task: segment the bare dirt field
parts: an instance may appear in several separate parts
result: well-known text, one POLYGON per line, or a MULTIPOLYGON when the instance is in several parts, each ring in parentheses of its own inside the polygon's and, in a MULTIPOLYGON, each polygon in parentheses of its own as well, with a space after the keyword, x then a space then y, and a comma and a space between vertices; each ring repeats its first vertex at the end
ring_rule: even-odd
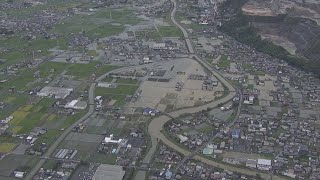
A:
MULTIPOLYGON (((207 75, 203 69, 200 64, 190 59, 178 59, 164 64, 163 65, 169 68, 164 76, 172 78, 169 82, 143 81, 139 89, 143 91, 142 92, 140 98, 135 102, 130 102, 127 107, 127 113, 133 112, 135 108, 142 107, 147 107, 154 108, 158 109, 162 111, 169 107, 170 109, 186 107, 197 105, 214 100, 214 98, 220 95, 223 90, 221 83, 219 83, 212 91, 202 90, 203 80, 192 80, 188 79, 189 74, 207 75), (181 91, 177 91, 175 87, 177 82, 183 82, 184 85, 181 91), (177 74, 177 72, 186 72, 182 74, 177 74), (170 69, 173 65, 174 67, 172 70, 170 69)), ((216 80, 213 76, 211 79, 216 80)))

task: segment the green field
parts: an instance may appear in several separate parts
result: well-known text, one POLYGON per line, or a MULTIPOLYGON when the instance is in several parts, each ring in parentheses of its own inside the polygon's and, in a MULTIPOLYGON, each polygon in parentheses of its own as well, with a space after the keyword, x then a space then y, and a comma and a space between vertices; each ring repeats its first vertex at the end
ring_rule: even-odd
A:
POLYGON ((117 156, 113 154, 105 154, 99 153, 95 153, 91 155, 90 160, 93 162, 99 163, 106 164, 114 165, 116 162, 117 156))
POLYGON ((129 24, 134 25, 140 22, 140 19, 136 18, 132 10, 126 9, 120 9, 100 8, 95 13, 88 15, 75 15, 71 17, 67 18, 60 24, 56 26, 51 30, 52 32, 64 35, 67 37, 72 34, 75 34, 84 31, 91 39, 105 37, 115 35, 121 32, 125 29, 125 25, 129 24))
POLYGON ((158 27, 159 32, 162 37, 182 37, 183 35, 181 30, 175 26, 160 26, 162 27, 158 27))
POLYGON ((136 91, 138 88, 138 86, 136 85, 120 85, 116 88, 102 88, 100 87, 96 88, 95 95, 99 96, 103 96, 106 99, 111 99, 117 101, 112 105, 116 106, 121 107, 125 105, 125 99, 126 95, 133 95, 136 91))
POLYGON ((61 124, 59 128, 61 129, 66 128, 72 125, 73 124, 83 116, 87 113, 85 111, 81 111, 79 112, 74 115, 67 117, 66 120, 65 119, 62 125, 61 124))
POLYGON ((155 28, 151 30, 144 30, 137 33, 138 34, 140 34, 140 36, 144 36, 148 38, 151 38, 155 40, 161 40, 161 38, 166 37, 181 37, 183 36, 182 31, 178 28, 174 26, 160 26, 155 29, 155 28))
POLYGON ((48 62, 41 64, 38 68, 32 69, 23 69, 18 73, 17 77, 16 77, 5 83, 0 85, 1 88, 7 89, 13 87, 17 90, 27 90, 33 87, 37 87, 38 86, 42 87, 45 85, 42 83, 45 79, 45 78, 50 76, 51 79, 53 79, 64 71, 67 73, 65 74, 75 76, 76 79, 82 80, 86 78, 89 78, 92 74, 96 72, 96 75, 99 76, 112 70, 119 68, 120 66, 107 65, 103 65, 98 68, 94 67, 99 63, 95 62, 91 62, 87 64, 71 64, 52 62, 48 62), (28 85, 28 84, 37 80, 37 77, 33 77, 33 72, 40 71, 40 78, 42 78, 42 81, 28 85))
POLYGON ((60 135, 62 132, 59 130, 54 129, 50 129, 43 135, 39 137, 41 138, 37 139, 36 143, 38 144, 43 143, 49 144, 49 145, 53 143, 60 135))
POLYGON ((133 95, 138 88, 138 86, 136 85, 120 85, 116 88, 104 88, 100 87, 96 88, 96 90, 95 94, 99 96, 117 95, 133 95))
POLYGON ((11 143, 0 143, 0 153, 7 153, 11 151, 16 145, 17 144, 11 143))
MULTIPOLYGON (((65 18, 60 22, 53 26, 49 31, 52 33, 59 34, 59 37, 52 39, 47 39, 41 36, 36 36, 31 39, 24 37, 23 32, 18 32, 12 35, 0 36, 0 48, 8 49, 8 51, 0 51, 0 59, 4 62, 0 63, 0 68, 13 64, 26 59, 31 59, 32 57, 39 58, 50 54, 49 50, 56 47, 59 49, 68 49, 69 44, 67 43, 71 37, 78 33, 83 32, 92 40, 99 38, 115 35, 121 33, 126 27, 126 25, 134 25, 140 22, 142 19, 137 18, 132 10, 125 8, 114 9, 102 7, 95 10, 97 11, 84 14, 76 14, 65 18)), ((28 17, 47 9, 56 9, 57 11, 64 12, 70 8, 79 7, 93 7, 93 4, 82 0, 77 1, 73 0, 64 1, 60 0, 47 1, 48 5, 41 5, 26 7, 28 8, 19 9, 19 11, 13 10, 4 10, 4 13, 11 17, 16 17, 20 19, 28 18, 28 17)), ((88 51, 88 55, 96 56, 98 54, 88 51)), ((77 49, 78 47, 72 47, 77 49)))
POLYGON ((8 179, 10 178, 6 178, 10 176, 12 172, 16 170, 19 171, 24 171, 28 172, 31 168, 33 168, 39 159, 37 158, 39 157, 24 155, 20 155, 10 154, 6 156, 0 161, 0 179, 8 179), (2 177, 5 176, 7 177, 2 177))
POLYGON ((250 90, 254 90, 254 85, 252 84, 248 84, 248 87, 246 87, 250 90))
POLYGON ((44 98, 38 103, 34 106, 24 106, 20 108, 10 115, 14 118, 9 122, 10 128, 10 130, 14 133, 19 133, 21 134, 30 132, 33 128, 42 124, 45 123, 50 115, 46 114, 47 109, 53 104, 54 100, 52 99, 44 98))

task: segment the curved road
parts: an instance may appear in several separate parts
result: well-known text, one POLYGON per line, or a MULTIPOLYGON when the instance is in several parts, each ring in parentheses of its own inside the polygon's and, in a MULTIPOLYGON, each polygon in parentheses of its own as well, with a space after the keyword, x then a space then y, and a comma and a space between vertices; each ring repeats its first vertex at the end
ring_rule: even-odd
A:
MULTIPOLYGON (((193 107, 171 112, 167 115, 162 115, 153 119, 150 123, 148 127, 148 132, 151 137, 152 146, 143 160, 142 163, 149 164, 153 157, 153 156, 157 149, 158 141, 160 141, 169 147, 186 156, 192 157, 193 156, 192 152, 185 150, 178 146, 174 143, 167 139, 161 131, 163 128, 164 124, 173 118, 177 118, 183 114, 190 113, 195 113, 207 109, 208 107, 211 108, 217 107, 219 103, 224 103, 230 100, 236 95, 236 91, 234 87, 223 77, 204 61, 196 55, 190 39, 187 32, 180 24, 176 22, 175 17, 176 10, 177 6, 175 0, 171 0, 173 4, 173 8, 171 14, 171 20, 183 33, 190 56, 189 57, 197 61, 206 68, 222 83, 228 88, 229 92, 227 96, 223 98, 205 105, 197 107, 193 107)), ((244 174, 255 176, 258 172, 247 169, 236 167, 214 161, 208 159, 200 156, 196 154, 193 158, 209 165, 222 168, 228 170, 236 172, 240 172, 244 174)), ((145 171, 138 171, 135 177, 135 180, 145 179, 145 171)), ((268 176, 268 174, 262 173, 259 173, 265 180, 268 176)), ((274 176, 273 179, 281 179, 281 178, 274 176)))

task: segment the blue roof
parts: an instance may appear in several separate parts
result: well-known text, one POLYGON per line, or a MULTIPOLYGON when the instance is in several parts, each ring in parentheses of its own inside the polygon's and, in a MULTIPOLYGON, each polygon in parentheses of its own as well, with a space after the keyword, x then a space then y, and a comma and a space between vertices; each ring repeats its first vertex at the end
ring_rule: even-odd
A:
POLYGON ((171 173, 168 169, 165 174, 166 178, 170 178, 171 180, 172 173, 172 171, 171 173))
POLYGON ((232 136, 240 136, 240 129, 233 129, 232 132, 232 136))
POLYGON ((146 109, 145 107, 143 111, 145 112, 149 112, 151 109, 147 107, 146 109))

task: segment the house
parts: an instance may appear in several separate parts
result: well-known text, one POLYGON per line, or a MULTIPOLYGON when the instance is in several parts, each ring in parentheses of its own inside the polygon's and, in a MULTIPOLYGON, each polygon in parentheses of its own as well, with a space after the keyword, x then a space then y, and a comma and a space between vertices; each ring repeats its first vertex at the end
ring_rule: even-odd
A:
POLYGON ((145 108, 143 111, 143 115, 148 116, 148 115, 152 116, 156 116, 156 115, 160 113, 158 112, 160 111, 149 108, 145 108))
POLYGON ((220 144, 220 149, 224 149, 225 147, 225 142, 223 140, 220 144))
POLYGON ((257 168, 257 160, 252 159, 248 159, 246 162, 246 167, 253 168, 257 168))
POLYGON ((24 176, 25 172, 18 171, 14 171, 13 175, 14 173, 14 177, 22 179, 24 176))
POLYGON ((253 105, 253 102, 255 97, 252 95, 248 95, 250 96, 245 96, 244 99, 243 103, 249 105, 253 105))
POLYGON ((169 179, 168 180, 172 178, 173 173, 168 170, 167 170, 165 174, 165 179, 169 179))
POLYGON ((305 145, 300 145, 298 149, 298 151, 299 155, 304 156, 304 155, 308 155, 309 151, 308 147, 305 145))
POLYGON ((146 56, 144 57, 142 62, 144 63, 142 64, 147 64, 152 63, 152 62, 148 56, 146 56))
POLYGON ((270 170, 271 166, 272 168, 271 164, 271 160, 265 159, 258 159, 257 166, 258 169, 262 170, 266 170, 266 171, 270 170))
POLYGON ((33 139, 33 137, 32 136, 28 136, 26 139, 26 141, 30 143, 33 139))
POLYGON ((130 136, 135 137, 143 137, 143 133, 141 129, 137 128, 136 128, 132 129, 132 130, 130 134, 130 136))

